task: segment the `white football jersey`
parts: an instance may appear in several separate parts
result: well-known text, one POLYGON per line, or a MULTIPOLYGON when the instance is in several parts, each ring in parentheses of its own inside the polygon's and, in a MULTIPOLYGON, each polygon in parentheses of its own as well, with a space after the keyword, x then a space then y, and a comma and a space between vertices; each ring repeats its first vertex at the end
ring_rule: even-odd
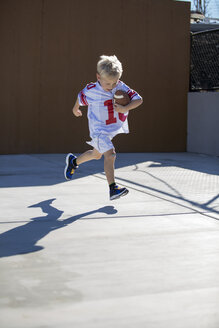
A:
POLYGON ((119 81, 116 87, 110 91, 105 91, 102 87, 98 81, 97 82, 88 84, 78 95, 79 102, 80 106, 88 106, 88 110, 87 114, 89 126, 90 136, 92 139, 96 137, 101 134, 106 134, 112 139, 116 135, 120 133, 129 133, 128 122, 127 118, 128 112, 124 114, 116 112, 113 105, 113 99, 114 95, 117 90, 122 90, 127 92, 131 100, 141 99, 141 96, 135 91, 131 89, 123 82, 119 81))

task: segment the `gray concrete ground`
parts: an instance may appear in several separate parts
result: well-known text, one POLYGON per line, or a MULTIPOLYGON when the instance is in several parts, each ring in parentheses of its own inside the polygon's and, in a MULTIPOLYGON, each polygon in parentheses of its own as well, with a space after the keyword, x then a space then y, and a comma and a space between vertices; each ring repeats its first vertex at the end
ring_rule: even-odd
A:
POLYGON ((0 298, 0 328, 92 328, 131 328, 135 327, 160 328, 219 328, 219 158, 186 153, 117 154, 116 173, 117 182, 129 188, 130 194, 110 203, 108 196, 108 189, 103 171, 103 160, 82 164, 71 182, 64 181, 63 170, 65 159, 65 154, 23 155, 0 156, 0 298))

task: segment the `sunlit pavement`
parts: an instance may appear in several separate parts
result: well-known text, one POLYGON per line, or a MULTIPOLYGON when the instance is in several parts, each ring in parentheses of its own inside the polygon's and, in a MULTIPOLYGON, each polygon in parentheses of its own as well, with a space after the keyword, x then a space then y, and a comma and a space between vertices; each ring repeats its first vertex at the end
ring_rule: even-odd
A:
POLYGON ((67 328, 136 328, 219 328, 219 158, 204 155, 184 153, 134 153, 132 154, 117 154, 115 175, 117 184, 129 188, 129 194, 115 201, 109 201, 108 188, 103 170, 103 161, 94 161, 81 165, 72 181, 65 181, 63 174, 65 163, 65 154, 21 155, 0 155, 0 328, 67 328))

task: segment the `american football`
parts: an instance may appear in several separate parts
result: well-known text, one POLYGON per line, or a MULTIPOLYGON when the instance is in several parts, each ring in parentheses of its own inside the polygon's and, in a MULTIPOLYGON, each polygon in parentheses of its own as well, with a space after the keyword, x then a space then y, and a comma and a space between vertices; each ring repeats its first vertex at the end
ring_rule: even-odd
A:
POLYGON ((128 93, 122 90, 117 90, 114 95, 114 100, 116 104, 124 106, 128 105, 130 103, 130 99, 128 93))

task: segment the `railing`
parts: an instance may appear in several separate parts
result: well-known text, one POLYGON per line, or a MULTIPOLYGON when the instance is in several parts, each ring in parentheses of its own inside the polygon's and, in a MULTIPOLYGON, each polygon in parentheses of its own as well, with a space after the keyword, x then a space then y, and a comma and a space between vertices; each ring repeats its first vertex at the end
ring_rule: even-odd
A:
POLYGON ((217 29, 199 32, 191 33, 191 42, 190 77, 190 91, 213 90, 219 90, 219 29, 217 29))

